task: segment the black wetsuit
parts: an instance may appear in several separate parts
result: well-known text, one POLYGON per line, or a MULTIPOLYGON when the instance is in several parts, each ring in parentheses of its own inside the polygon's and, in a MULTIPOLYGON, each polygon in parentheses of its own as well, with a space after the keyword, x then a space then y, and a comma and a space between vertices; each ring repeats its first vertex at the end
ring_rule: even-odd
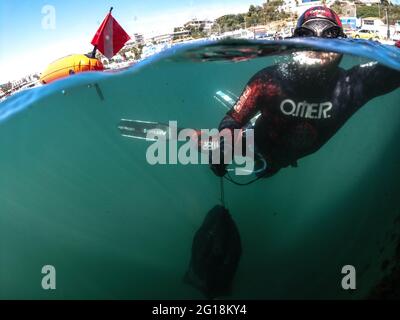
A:
POLYGON ((307 79, 301 79, 301 73, 295 76, 288 76, 287 72, 277 65, 268 67, 255 74, 247 85, 233 109, 229 111, 220 124, 219 130, 243 128, 260 110, 261 114, 256 123, 255 130, 255 142, 259 152, 266 158, 268 165, 268 171, 266 177, 276 173, 280 168, 297 164, 296 160, 316 151, 329 140, 346 121, 362 106, 373 98, 392 91, 400 86, 400 72, 376 63, 362 64, 347 70, 337 67, 329 79, 321 79, 316 72, 314 80, 310 73, 307 79))

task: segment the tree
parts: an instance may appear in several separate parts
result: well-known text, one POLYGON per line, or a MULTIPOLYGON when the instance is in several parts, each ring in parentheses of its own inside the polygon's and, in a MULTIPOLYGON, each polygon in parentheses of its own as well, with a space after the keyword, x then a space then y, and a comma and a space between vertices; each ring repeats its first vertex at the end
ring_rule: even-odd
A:
POLYGON ((268 23, 268 22, 282 20, 291 16, 279 8, 283 5, 283 0, 271 0, 266 2, 261 6, 250 5, 247 13, 234 15, 233 14, 225 15, 216 19, 215 23, 212 29, 214 33, 215 32, 221 32, 230 31, 246 27, 256 26, 261 24, 264 25, 268 23))
POLYGON ((263 21, 259 21, 262 22, 268 22, 282 20, 288 18, 290 15, 282 10, 278 9, 283 5, 283 0, 272 0, 263 4, 263 21))
POLYGON ((245 14, 228 14, 230 15, 225 15, 218 18, 216 20, 215 24, 213 28, 214 31, 221 31, 219 32, 231 31, 242 28, 245 26, 245 14))
POLYGON ((375 17, 380 17, 379 12, 379 6, 377 5, 365 6, 367 5, 359 5, 361 6, 357 6, 357 16, 358 18, 375 17))
POLYGON ((332 6, 331 5, 331 9, 335 11, 337 14, 341 15, 343 14, 342 5, 340 1, 338 0, 336 0, 332 6))
POLYGON ((189 26, 188 29, 190 36, 195 39, 202 38, 206 37, 206 32, 204 32, 204 26, 197 27, 195 26, 189 26))
POLYGON ((3 84, 0 86, 3 91, 6 92, 12 89, 12 85, 11 82, 6 82, 8 83, 3 84))
POLYGON ((396 21, 400 21, 400 5, 391 5, 387 8, 389 8, 388 15, 389 13, 389 19, 390 23, 396 23, 396 21))

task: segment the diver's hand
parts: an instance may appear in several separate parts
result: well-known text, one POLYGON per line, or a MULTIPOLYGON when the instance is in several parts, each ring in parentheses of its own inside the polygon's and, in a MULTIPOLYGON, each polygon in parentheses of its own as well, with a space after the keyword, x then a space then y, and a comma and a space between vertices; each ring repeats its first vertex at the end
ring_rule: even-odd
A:
POLYGON ((395 44, 396 47, 400 48, 400 40, 398 40, 395 44))
POLYGON ((210 135, 204 133, 200 130, 196 130, 190 137, 190 140, 196 145, 197 143, 197 148, 199 153, 209 154, 211 152, 220 148, 220 144, 219 137, 217 136, 208 136, 210 135))
POLYGON ((215 175, 219 177, 223 177, 227 172, 226 167, 229 160, 230 163, 230 160, 225 158, 225 153, 228 155, 232 155, 232 147, 230 143, 226 145, 223 137, 215 137, 211 142, 206 149, 208 149, 209 155, 209 164, 211 169, 215 175), (212 162, 215 158, 215 163, 212 162))
POLYGON ((227 172, 226 167, 224 164, 210 164, 210 167, 214 174, 219 177, 223 177, 227 172))

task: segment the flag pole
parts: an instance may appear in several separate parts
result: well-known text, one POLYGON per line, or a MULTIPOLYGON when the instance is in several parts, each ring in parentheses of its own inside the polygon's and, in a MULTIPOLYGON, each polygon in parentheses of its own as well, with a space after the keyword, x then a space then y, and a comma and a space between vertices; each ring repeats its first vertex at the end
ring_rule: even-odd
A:
MULTIPOLYGON (((91 58, 95 58, 97 50, 97 46, 95 45, 91 54, 91 58)), ((113 7, 111 7, 109 11, 109 15, 110 14, 112 13, 113 7)))
POLYGON ((97 49, 97 46, 94 46, 93 50, 91 54, 91 58, 95 58, 97 49))

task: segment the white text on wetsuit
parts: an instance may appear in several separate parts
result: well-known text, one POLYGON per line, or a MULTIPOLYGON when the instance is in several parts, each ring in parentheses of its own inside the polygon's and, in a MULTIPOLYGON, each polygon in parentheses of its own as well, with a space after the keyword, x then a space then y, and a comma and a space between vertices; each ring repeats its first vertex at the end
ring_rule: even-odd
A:
POLYGON ((286 99, 281 102, 280 108, 282 113, 286 115, 290 115, 296 117, 306 118, 313 119, 324 119, 332 117, 329 112, 332 108, 332 103, 328 101, 329 102, 317 103, 308 103, 307 101, 303 101, 296 104, 292 99, 286 99))

